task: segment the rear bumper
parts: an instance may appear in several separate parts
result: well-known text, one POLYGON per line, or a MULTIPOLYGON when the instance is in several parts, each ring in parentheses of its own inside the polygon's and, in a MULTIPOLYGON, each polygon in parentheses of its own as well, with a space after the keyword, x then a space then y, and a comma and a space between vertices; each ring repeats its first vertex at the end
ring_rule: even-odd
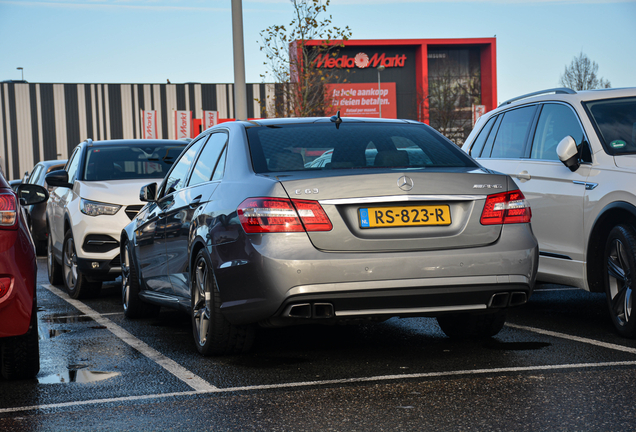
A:
POLYGON ((219 247, 214 251, 215 271, 221 295, 223 313, 233 324, 244 324, 264 321, 275 324, 294 323, 299 319, 312 320, 402 316, 431 316, 460 311, 485 311, 489 309, 513 306, 525 302, 532 294, 538 262, 538 250, 537 243, 528 224, 504 225, 499 241, 486 246, 473 248, 415 252, 333 253, 316 250, 304 233, 254 236, 246 237, 247 241, 219 247), (237 247, 244 250, 245 260, 236 260, 237 247), (222 262, 223 255, 236 258, 229 262, 222 262), (293 315, 296 310, 302 317, 293 315), (320 313, 313 313, 317 306, 320 313))

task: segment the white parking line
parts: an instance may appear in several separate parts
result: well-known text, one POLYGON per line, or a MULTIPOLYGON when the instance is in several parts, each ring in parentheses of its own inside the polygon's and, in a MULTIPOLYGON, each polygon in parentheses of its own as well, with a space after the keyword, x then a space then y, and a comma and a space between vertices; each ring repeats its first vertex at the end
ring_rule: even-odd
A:
POLYGON ((94 310, 78 300, 72 299, 65 293, 49 284, 40 284, 40 285, 67 302, 87 316, 106 328, 116 336, 148 358, 154 361, 165 369, 170 373, 185 383, 196 391, 211 391, 217 388, 195 374, 189 371, 171 359, 163 355, 110 320, 104 317, 94 310))
MULTIPOLYGON (((172 360, 164 356, 126 331, 81 302, 70 298, 67 294, 48 284, 39 284, 47 289, 102 325, 106 326, 111 332, 147 357, 155 361, 175 376, 183 381, 195 390, 180 392, 88 400, 0 409, 0 413, 4 413, 73 407, 81 405, 89 405, 124 402, 131 402, 152 399, 220 393, 261 390, 284 389, 373 382, 445 377, 557 370, 587 369, 611 367, 636 366, 636 361, 630 361, 552 365, 451 371, 396 375, 391 375, 331 380, 298 382, 225 388, 217 388, 184 368, 172 360)), ((517 329, 629 353, 636 354, 636 349, 547 330, 507 323, 506 326, 517 329)))
POLYGON ((589 363, 519 367, 484 369, 437 372, 414 374, 395 375, 316 381, 312 381, 226 388, 217 388, 206 390, 135 396, 99 399, 40 405, 0 409, 0 414, 13 412, 75 407, 81 405, 89 405, 137 401, 151 399, 159 399, 173 397, 220 393, 261 390, 266 390, 333 385, 387 381, 443 377, 525 372, 555 370, 588 369, 606 367, 629 366, 636 366, 636 361, 623 361, 619 362, 589 363))
POLYGON ((536 328, 507 323, 506 326, 545 335, 569 340, 593 345, 618 351, 626 352, 632 354, 636 354, 636 349, 634 348, 603 342, 587 338, 580 337, 552 331, 536 328))

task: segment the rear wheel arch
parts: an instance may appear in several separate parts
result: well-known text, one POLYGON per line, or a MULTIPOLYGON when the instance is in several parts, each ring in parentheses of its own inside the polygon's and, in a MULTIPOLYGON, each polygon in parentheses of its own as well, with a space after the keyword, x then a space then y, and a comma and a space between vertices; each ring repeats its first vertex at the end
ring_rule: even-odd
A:
POLYGON ((603 277, 605 247, 607 239, 611 230, 618 225, 625 224, 630 225, 636 229, 636 206, 626 202, 621 201, 612 203, 605 207, 597 217, 595 221, 588 240, 586 257, 587 265, 587 277, 588 287, 591 292, 597 292, 601 293, 605 292, 605 285, 603 277))
MULTIPOLYGON (((195 265, 197 255, 200 250, 205 248, 205 244, 202 240, 197 238, 193 243, 192 246, 190 253, 189 260, 189 269, 193 269, 195 265)), ((212 263, 212 264, 214 268, 214 263, 212 263)), ((208 258, 210 258, 209 255, 208 253, 208 258)), ((211 262, 214 260, 210 259, 211 262)))

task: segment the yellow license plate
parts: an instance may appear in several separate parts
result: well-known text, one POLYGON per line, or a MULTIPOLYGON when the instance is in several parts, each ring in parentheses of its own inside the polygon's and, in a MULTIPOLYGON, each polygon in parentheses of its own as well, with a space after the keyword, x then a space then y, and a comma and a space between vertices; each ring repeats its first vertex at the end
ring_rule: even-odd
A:
POLYGON ((450 209, 448 205, 426 205, 427 206, 372 207, 359 209, 360 224, 361 228, 395 227, 402 226, 451 225, 451 220, 450 209))

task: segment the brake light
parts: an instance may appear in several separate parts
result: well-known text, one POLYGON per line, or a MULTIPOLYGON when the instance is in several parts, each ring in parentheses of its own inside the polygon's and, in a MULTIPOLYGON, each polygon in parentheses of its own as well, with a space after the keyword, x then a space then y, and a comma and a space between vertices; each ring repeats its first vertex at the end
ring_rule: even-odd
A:
POLYGON ((15 225, 16 220, 17 216, 17 203, 16 196, 12 193, 0 193, 0 226, 6 227, 15 225))
POLYGON ((512 224, 515 223, 529 223, 531 219, 531 209, 523 194, 519 189, 513 191, 489 195, 486 200, 480 221, 482 225, 512 224))
POLYGON ((284 232, 327 231, 332 230, 332 224, 321 206, 317 201, 261 197, 263 198, 249 198, 242 202, 237 209, 239 219, 246 233, 284 232))

